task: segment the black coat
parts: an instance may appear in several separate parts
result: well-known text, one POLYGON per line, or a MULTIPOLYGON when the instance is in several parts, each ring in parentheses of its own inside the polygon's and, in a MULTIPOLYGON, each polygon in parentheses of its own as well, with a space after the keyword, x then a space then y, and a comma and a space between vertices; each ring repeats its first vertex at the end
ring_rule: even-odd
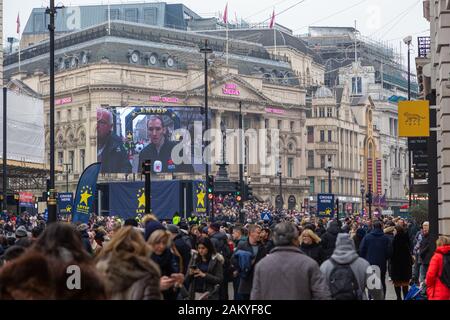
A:
POLYGON ((427 236, 423 236, 420 246, 419 252, 420 262, 425 265, 429 265, 431 259, 434 253, 432 246, 431 239, 430 235, 428 233, 427 236))
MULTIPOLYGON (((166 249, 162 255, 157 255, 153 253, 151 257, 153 261, 157 263, 160 268, 161 272, 161 276, 165 276, 170 277, 174 273, 180 273, 179 266, 177 257, 169 250, 171 249, 166 249)), ((162 292, 165 300, 176 300, 177 296, 177 292, 172 288, 169 289, 162 292)))
MULTIPOLYGON (((214 291, 216 285, 221 285, 223 281, 223 257, 219 254, 215 254, 210 260, 208 265, 208 269, 206 273, 203 290, 204 292, 208 291, 210 293, 214 291)), ((186 282, 189 289, 189 296, 192 301, 195 297, 195 286, 197 278, 188 274, 187 273, 186 282)), ((217 289, 214 294, 208 297, 208 300, 219 300, 219 292, 217 289)), ((194 264, 192 260, 189 264, 190 265, 194 264)))
POLYGON ((173 241, 175 245, 176 248, 181 256, 182 260, 182 264, 183 270, 182 268, 181 273, 186 274, 186 273, 188 269, 188 265, 191 258, 191 249, 188 244, 187 245, 184 239, 183 241, 183 236, 182 234, 178 234, 174 239, 173 241))
POLYGON ((308 245, 303 243, 302 245, 301 243, 300 249, 308 256, 316 261, 319 265, 320 266, 323 261, 322 245, 315 243, 308 245))
POLYGON ((132 167, 128 157, 127 151, 126 151, 122 141, 117 135, 111 134, 106 143, 103 151, 101 155, 101 173, 131 173, 132 167))
POLYGON ((392 281, 409 281, 412 277, 412 258, 410 253, 409 238, 406 232, 404 233, 400 233, 395 236, 392 243, 392 256, 390 260, 391 264, 391 269, 390 274, 392 281))
POLYGON ((340 229, 337 222, 333 221, 334 222, 331 222, 329 227, 326 232, 322 235, 321 239, 321 243, 323 251, 323 261, 324 261, 330 258, 334 251, 336 242, 337 236, 340 231, 340 229))

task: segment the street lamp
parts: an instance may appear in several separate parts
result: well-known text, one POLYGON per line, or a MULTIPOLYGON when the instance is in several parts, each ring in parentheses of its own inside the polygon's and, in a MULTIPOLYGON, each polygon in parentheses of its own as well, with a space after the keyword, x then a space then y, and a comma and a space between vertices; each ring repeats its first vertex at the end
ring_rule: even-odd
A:
POLYGON ((332 169, 332 165, 331 156, 328 156, 328 160, 324 169, 328 174, 328 186, 329 194, 333 193, 332 192, 332 189, 331 174, 333 170, 332 169))
POLYGON ((68 182, 68 178, 71 171, 72 163, 63 163, 64 167, 65 165, 66 182, 66 192, 69 192, 68 182))
MULTIPOLYGON (((412 40, 412 36, 407 36, 407 37, 403 39, 404 43, 408 46, 407 56, 408 55, 407 59, 408 63, 408 76, 407 74, 408 82, 408 101, 412 100, 411 99, 411 74, 410 49, 412 40)), ((413 181, 411 176, 412 158, 412 151, 408 149, 409 167, 409 208, 411 208, 412 202, 412 187, 413 181)), ((408 148, 409 146, 409 137, 408 139, 408 148)))
POLYGON ((283 203, 282 188, 282 171, 281 160, 281 156, 279 159, 278 173, 277 174, 279 178, 279 187, 280 205, 280 209, 284 208, 283 207, 283 203))
MULTIPOLYGON (((210 54, 214 51, 208 46, 208 40, 205 38, 204 45, 199 52, 204 54, 204 110, 205 122, 204 145, 206 151, 206 144, 205 135, 208 130, 208 54, 210 54)), ((205 173, 206 187, 207 191, 209 187, 208 179, 209 175, 209 166, 208 161, 205 164, 205 173)), ((206 198, 206 212, 208 216, 210 212, 209 204, 209 200, 210 199, 206 198)))
POLYGON ((365 215, 364 214, 364 202, 365 188, 363 182, 364 181, 361 181, 361 185, 360 190, 362 199, 361 206, 361 216, 365 215))

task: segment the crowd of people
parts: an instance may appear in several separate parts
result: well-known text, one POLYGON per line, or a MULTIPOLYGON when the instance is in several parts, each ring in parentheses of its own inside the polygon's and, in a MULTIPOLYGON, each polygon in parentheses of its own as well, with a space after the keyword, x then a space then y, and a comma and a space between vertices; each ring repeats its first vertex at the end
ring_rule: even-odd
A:
POLYGON ((9 214, 0 216, 0 299, 59 299, 210 300, 332 299, 341 300, 385 300, 388 280, 392 282, 398 300, 406 299, 413 287, 422 289, 415 299, 450 300, 450 239, 441 235, 434 246, 430 238, 428 221, 419 225, 413 221, 391 217, 378 217, 371 220, 361 217, 347 217, 341 220, 322 219, 292 211, 277 211, 268 203, 245 203, 246 215, 244 221, 239 217, 239 206, 230 199, 225 198, 214 207, 214 218, 182 219, 171 221, 159 221, 155 215, 147 215, 125 220, 115 217, 92 217, 88 223, 75 225, 63 220, 47 225, 43 216, 24 213, 17 216, 9 214), (80 269, 81 285, 77 291, 67 287, 68 268, 75 265, 80 269))

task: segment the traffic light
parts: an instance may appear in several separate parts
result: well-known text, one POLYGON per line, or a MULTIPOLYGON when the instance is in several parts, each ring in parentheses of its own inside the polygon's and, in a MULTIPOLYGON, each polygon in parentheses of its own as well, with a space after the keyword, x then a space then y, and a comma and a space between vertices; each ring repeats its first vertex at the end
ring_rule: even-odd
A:
POLYGON ((366 202, 368 205, 372 204, 372 193, 370 192, 366 194, 366 202))
POLYGON ((207 180, 207 189, 208 199, 212 199, 213 198, 209 196, 211 195, 212 197, 214 193, 214 177, 210 175, 208 175, 207 180))
POLYGON ((246 200, 251 201, 253 198, 252 188, 249 184, 246 186, 245 199, 246 200))
POLYGON ((240 182, 234 182, 235 188, 234 186, 235 192, 235 197, 236 201, 240 202, 242 201, 242 197, 241 190, 240 182))

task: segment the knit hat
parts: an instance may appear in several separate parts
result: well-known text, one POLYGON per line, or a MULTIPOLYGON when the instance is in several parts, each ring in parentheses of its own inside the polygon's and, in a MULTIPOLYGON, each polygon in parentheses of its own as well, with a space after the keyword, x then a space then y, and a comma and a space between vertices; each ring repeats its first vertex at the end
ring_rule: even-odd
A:
POLYGON ((23 226, 21 226, 17 228, 15 233, 16 237, 16 238, 20 238, 27 237, 28 235, 28 233, 25 227, 23 226))
POLYGON ((145 234, 144 236, 146 241, 147 241, 152 233, 157 230, 166 230, 162 224, 158 221, 151 220, 147 222, 145 226, 145 234))
POLYGON ((167 226, 167 230, 173 234, 177 234, 179 233, 179 229, 176 225, 170 224, 168 225, 167 226))

